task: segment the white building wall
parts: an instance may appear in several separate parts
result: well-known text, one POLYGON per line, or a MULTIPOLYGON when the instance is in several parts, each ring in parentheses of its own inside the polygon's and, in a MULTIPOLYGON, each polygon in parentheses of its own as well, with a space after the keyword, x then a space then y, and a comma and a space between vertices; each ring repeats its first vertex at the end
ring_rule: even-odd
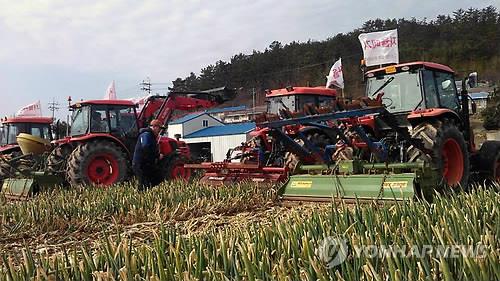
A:
POLYGON ((186 135, 187 135, 207 127, 223 125, 223 123, 207 114, 202 115, 197 117, 183 123, 179 124, 169 124, 167 132, 168 137, 173 138, 175 134, 180 134, 182 139, 186 135), (204 127, 203 124, 203 120, 207 120, 208 126, 204 127))
POLYGON ((223 125, 223 123, 207 114, 203 114, 184 123, 183 129, 182 136, 183 137, 197 131, 207 127, 218 126, 223 125), (207 120, 208 122, 207 126, 203 127, 203 120, 207 120))
POLYGON ((171 138, 174 138, 175 134, 181 134, 179 135, 183 136, 183 124, 172 124, 174 125, 169 125, 167 129, 167 136, 171 138))
POLYGON ((226 154, 229 149, 239 146, 242 142, 246 142, 248 138, 247 134, 240 134, 236 135, 232 135, 216 136, 206 137, 192 138, 184 139, 188 144, 190 143, 211 142, 211 150, 213 161, 217 162, 222 161, 226 158, 226 154))

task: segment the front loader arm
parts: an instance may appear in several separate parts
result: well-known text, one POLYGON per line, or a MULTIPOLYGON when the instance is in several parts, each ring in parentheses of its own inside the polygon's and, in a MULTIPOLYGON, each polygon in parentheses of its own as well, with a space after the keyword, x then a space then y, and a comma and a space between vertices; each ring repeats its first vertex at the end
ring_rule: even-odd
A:
POLYGON ((198 98, 187 97, 174 95, 170 95, 167 99, 165 103, 161 106, 156 116, 156 118, 163 124, 167 124, 170 120, 175 109, 176 110, 191 111, 206 108, 210 108, 220 104, 214 101, 198 99, 198 98))
POLYGON ((153 96, 149 97, 139 116, 139 127, 147 127, 147 122, 154 118, 159 120, 163 124, 168 124, 175 110, 191 111, 201 109, 207 109, 218 105, 229 99, 227 96, 222 96, 210 94, 202 92, 171 92, 166 96, 153 96))

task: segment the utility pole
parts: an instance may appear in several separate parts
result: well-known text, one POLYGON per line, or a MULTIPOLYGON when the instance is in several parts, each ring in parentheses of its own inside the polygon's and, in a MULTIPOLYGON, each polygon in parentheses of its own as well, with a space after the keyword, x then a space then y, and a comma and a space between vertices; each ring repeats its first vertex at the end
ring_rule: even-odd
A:
POLYGON ((55 99, 54 96, 52 102, 49 102, 48 105, 49 105, 48 107, 49 109, 52 113, 52 119, 54 122, 55 115, 55 111, 59 109, 59 103, 55 102, 55 99))
POLYGON ((140 85, 141 85, 141 90, 147 92, 149 96, 151 93, 151 82, 149 77, 147 77, 145 81, 144 79, 140 85))

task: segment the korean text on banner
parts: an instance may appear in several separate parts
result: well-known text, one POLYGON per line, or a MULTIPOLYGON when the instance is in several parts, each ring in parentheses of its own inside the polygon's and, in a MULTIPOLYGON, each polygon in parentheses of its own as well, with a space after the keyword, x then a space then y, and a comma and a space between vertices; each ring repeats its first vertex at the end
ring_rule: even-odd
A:
POLYGON ((40 101, 37 101, 37 102, 27 105, 23 107, 17 111, 16 116, 41 116, 42 114, 41 109, 41 105, 40 101))
POLYGON ((399 63, 398 40, 398 36, 397 29, 392 30, 360 34, 358 37, 362 46, 366 66, 380 65, 384 64, 393 63, 399 63))

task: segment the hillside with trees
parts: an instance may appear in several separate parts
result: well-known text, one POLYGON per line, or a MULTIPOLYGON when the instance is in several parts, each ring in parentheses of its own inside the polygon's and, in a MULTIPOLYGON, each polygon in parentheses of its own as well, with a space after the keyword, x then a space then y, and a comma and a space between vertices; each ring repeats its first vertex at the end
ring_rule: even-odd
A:
POLYGON ((242 93, 249 93, 254 89, 260 96, 259 103, 263 103, 262 90, 283 87, 289 85, 307 85, 311 86, 324 85, 329 69, 337 57, 342 57, 345 83, 346 87, 345 92, 347 96, 358 96, 362 94, 363 88, 362 74, 359 65, 363 52, 357 36, 361 33, 398 28, 400 61, 404 62, 418 60, 432 61, 449 65, 462 77, 471 71, 478 71, 481 80, 500 81, 500 14, 495 7, 490 6, 482 9, 459 9, 451 15, 440 15, 433 19, 378 19, 367 21, 360 28, 348 33, 341 33, 322 41, 292 42, 285 45, 277 41, 273 42, 263 51, 254 50, 252 54, 235 54, 228 62, 220 60, 201 69, 199 76, 193 72, 187 78, 177 78, 173 83, 175 89, 203 90, 225 85, 229 87, 240 89, 242 93))

